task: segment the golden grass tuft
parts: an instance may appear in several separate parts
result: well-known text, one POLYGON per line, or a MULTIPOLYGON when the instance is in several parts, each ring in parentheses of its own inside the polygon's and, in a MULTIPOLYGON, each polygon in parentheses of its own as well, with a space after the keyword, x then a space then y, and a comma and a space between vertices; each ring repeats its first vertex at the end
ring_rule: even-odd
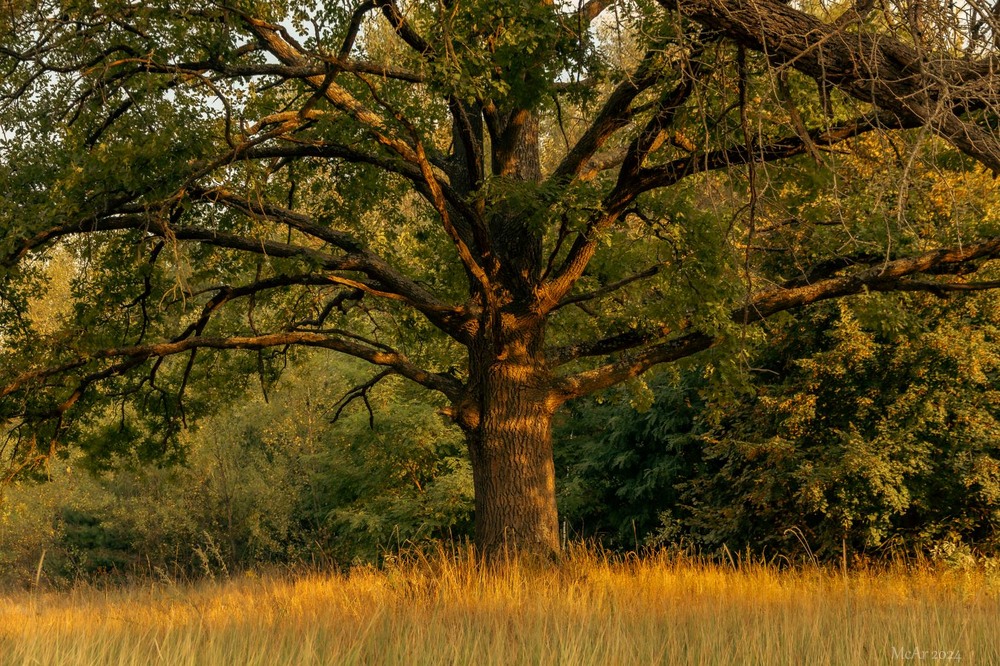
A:
POLYGON ((855 664, 952 659, 963 664, 1000 664, 997 620, 1000 616, 1000 578, 983 570, 940 570, 927 566, 849 573, 814 568, 784 569, 749 562, 726 566, 665 554, 621 559, 578 547, 556 566, 538 566, 512 560, 501 565, 477 565, 467 553, 403 557, 380 568, 359 567, 342 574, 244 576, 230 581, 183 585, 159 582, 108 591, 80 588, 68 593, 19 593, 0 598, 0 664, 190 665, 427 664, 855 664))

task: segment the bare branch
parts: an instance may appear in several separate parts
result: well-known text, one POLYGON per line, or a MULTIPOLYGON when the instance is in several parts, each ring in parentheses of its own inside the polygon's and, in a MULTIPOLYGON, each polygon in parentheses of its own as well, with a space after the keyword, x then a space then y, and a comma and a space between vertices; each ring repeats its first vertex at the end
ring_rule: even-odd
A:
POLYGON ((573 304, 579 303, 603 297, 635 282, 644 279, 654 276, 662 270, 664 264, 657 264, 645 270, 617 281, 611 283, 592 291, 574 295, 568 296, 560 301, 553 309, 554 310, 573 304))
POLYGON ((279 222, 349 253, 363 253, 364 246, 350 234, 317 223, 308 216, 300 213, 258 200, 253 201, 224 188, 214 188, 206 189, 194 187, 188 190, 188 196, 193 200, 199 200, 222 204, 255 219, 269 220, 279 222))
POLYGON ((194 335, 201 335, 209 322, 212 315, 227 303, 237 298, 250 297, 265 291, 297 285, 312 286, 329 286, 331 282, 328 276, 320 274, 301 274, 299 275, 280 275, 255 281, 249 284, 236 287, 226 285, 215 288, 216 293, 203 307, 199 318, 173 339, 174 342, 186 339, 194 335))
POLYGON ((374 430, 374 413, 368 398, 368 392, 382 380, 389 376, 395 374, 395 369, 389 368, 375 375, 373 378, 362 384, 354 387, 335 403, 337 409, 330 423, 334 423, 339 419, 342 412, 347 407, 356 399, 362 399, 369 415, 369 427, 374 430))

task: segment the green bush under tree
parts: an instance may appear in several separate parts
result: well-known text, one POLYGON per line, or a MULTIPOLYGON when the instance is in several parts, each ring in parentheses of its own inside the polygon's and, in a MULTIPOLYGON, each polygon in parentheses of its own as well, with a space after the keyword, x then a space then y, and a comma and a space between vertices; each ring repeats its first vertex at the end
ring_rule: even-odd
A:
POLYGON ((745 393, 724 393, 697 369, 660 377, 653 406, 642 412, 630 404, 627 393, 578 408, 561 429, 563 472, 561 506, 573 528, 621 548, 644 544, 685 544, 706 552, 739 551, 839 559, 846 552, 872 557, 949 551, 957 547, 994 555, 1000 545, 1000 378, 1000 300, 993 296, 945 301, 918 295, 899 303, 874 295, 843 304, 831 304, 771 326, 769 344, 749 354, 745 393))

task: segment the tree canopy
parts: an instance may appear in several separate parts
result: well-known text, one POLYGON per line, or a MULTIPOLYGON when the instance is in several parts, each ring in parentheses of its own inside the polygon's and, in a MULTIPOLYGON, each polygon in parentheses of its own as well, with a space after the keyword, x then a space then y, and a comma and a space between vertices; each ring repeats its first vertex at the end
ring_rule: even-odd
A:
POLYGON ((1000 172, 994 11, 978 5, 903 3, 840 5, 727 0, 593 0, 573 6, 528 0, 417 2, 74 2, 14 0, 0 13, 0 265, 0 410, 11 473, 28 468, 106 422, 115 422, 119 439, 160 454, 199 403, 239 394, 224 367, 268 384, 290 348, 330 349, 380 367, 344 399, 366 399, 369 387, 392 373, 439 394, 445 413, 465 432, 475 483, 477 540, 488 551, 506 543, 551 551, 558 541, 551 433, 552 414, 565 402, 635 379, 656 366, 707 352, 739 369, 741 346, 761 334, 760 321, 820 301, 871 292, 918 291, 941 295, 1000 287, 982 274, 1000 253, 997 201, 989 172, 1000 172), (65 292, 42 327, 39 304, 62 283, 65 292), (213 383, 216 395, 186 390, 197 382, 213 383))

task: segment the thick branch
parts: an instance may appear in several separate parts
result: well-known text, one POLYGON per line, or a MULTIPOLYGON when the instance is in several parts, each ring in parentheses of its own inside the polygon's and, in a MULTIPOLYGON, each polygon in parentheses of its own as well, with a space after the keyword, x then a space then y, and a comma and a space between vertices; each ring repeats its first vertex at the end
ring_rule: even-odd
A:
MULTIPOLYGON (((404 141, 386 131, 387 126, 383 118, 365 107, 345 88, 336 83, 330 76, 318 75, 304 79, 316 90, 320 91, 325 98, 337 108, 347 113, 367 129, 379 143, 395 152, 408 161, 417 163, 414 148, 404 141)), ((245 21, 248 27, 277 59, 284 65, 298 67, 310 66, 309 61, 295 45, 291 43, 281 28, 245 15, 245 21)))
MULTIPOLYGON (((430 202, 433 196, 420 169, 411 163, 391 158, 374 155, 341 145, 327 142, 304 142, 277 146, 271 145, 253 147, 241 153, 239 158, 252 159, 311 157, 341 159, 348 162, 369 164, 399 175, 412 182, 417 191, 430 202)), ((478 220, 479 216, 468 204, 466 200, 447 183, 442 183, 438 178, 438 183, 450 206, 471 224, 473 220, 478 220)))
POLYGON ((630 187, 628 182, 639 172, 644 162, 663 142, 665 133, 672 125, 680 109, 688 99, 694 90, 694 83, 702 69, 702 64, 698 57, 702 51, 699 47, 692 55, 692 60, 682 73, 682 80, 671 90, 663 95, 657 106, 656 111, 636 138, 629 145, 619 173, 619 187, 630 187))
POLYGON ((299 285, 304 286, 330 286, 331 282, 327 276, 320 274, 302 274, 300 275, 278 275, 271 278, 262 279, 249 284, 233 287, 226 285, 217 287, 213 289, 216 293, 203 307, 199 319, 191 324, 181 333, 171 340, 175 342, 196 335, 201 335, 209 322, 212 315, 228 302, 238 298, 253 297, 260 293, 274 289, 299 285))
POLYGON ((321 225, 305 215, 271 204, 249 200, 224 190, 210 190, 199 193, 203 198, 230 206, 252 217, 277 221, 306 234, 327 242, 348 252, 342 260, 346 267, 339 270, 354 270, 362 272, 377 280, 379 285, 367 284, 354 280, 342 283, 361 288, 374 295, 385 296, 387 290, 425 315, 431 322, 456 339, 464 338, 461 331, 465 319, 460 308, 446 304, 417 282, 405 276, 368 248, 361 244, 349 234, 321 225))
MULTIPOLYGON (((1000 258, 1000 236, 963 247, 937 250, 912 257, 897 259, 848 275, 828 278, 806 285, 769 291, 755 297, 750 304, 733 313, 733 319, 738 323, 750 323, 759 321, 775 313, 828 299, 869 291, 911 291, 916 288, 927 291, 933 291, 923 282, 913 282, 905 279, 909 276, 922 273, 945 272, 964 272, 975 262, 1000 258)), ((962 289, 954 285, 942 284, 935 288, 954 291, 962 289)))
POLYGON ((672 333, 671 329, 663 327, 633 329, 600 339, 586 341, 554 348, 546 351, 546 361, 550 366, 555 367, 565 364, 577 359, 588 357, 607 356, 627 350, 645 346, 658 340, 662 340, 672 333))
MULTIPOLYGON (((963 273, 975 268, 977 262, 1000 258, 1000 236, 959 248, 942 249, 892 261, 848 275, 824 279, 808 285, 777 289, 758 295, 748 305, 733 310, 729 318, 736 324, 752 324, 778 313, 825 300, 871 291, 926 291, 940 295, 953 291, 976 291, 1000 287, 1000 282, 967 283, 918 281, 907 278, 922 273, 963 273)), ((559 400, 567 400, 609 387, 641 374, 657 364, 675 361, 713 346, 719 338, 696 331, 671 340, 660 341, 633 351, 624 351, 619 358, 603 366, 559 379, 555 391, 559 400)), ((551 353, 551 362, 564 363, 573 358, 621 349, 628 350, 648 341, 655 333, 650 332, 630 332, 592 343, 562 348, 551 353)))
POLYGON ((134 346, 103 349, 86 355, 87 360, 122 358, 137 359, 147 359, 170 356, 201 348, 224 350, 229 349, 256 350, 294 345, 329 349, 365 360, 373 364, 392 368, 401 375, 432 390, 438 391, 455 400, 460 394, 462 387, 458 380, 446 374, 430 372, 415 365, 403 353, 367 346, 356 341, 313 332, 284 332, 248 337, 191 337, 178 341, 134 346))
POLYGON ((636 353, 628 355, 615 362, 559 380, 556 387, 557 400, 564 401, 587 395, 610 387, 640 375, 656 365, 678 360, 709 348, 716 343, 715 338, 701 333, 692 333, 677 339, 662 342, 636 353))
POLYGON ((375 0, 376 4, 381 10, 398 36, 409 46, 420 55, 429 55, 433 53, 431 46, 416 31, 403 15, 394 0, 375 0))
MULTIPOLYGON (((810 145, 801 137, 796 135, 775 140, 765 145, 742 145, 696 154, 670 161, 665 164, 638 169, 631 178, 620 180, 612 192, 605 198, 602 208, 588 224, 584 232, 578 235, 562 264, 541 293, 539 310, 549 311, 564 299, 586 268, 597 249, 600 236, 615 224, 628 205, 641 193, 675 184, 691 175, 745 164, 777 161, 805 153, 810 145)), ((828 147, 873 130, 885 128, 900 128, 896 118, 883 114, 859 119, 848 124, 810 133, 809 138, 813 146, 828 147)))
POLYGON ((774 140, 764 144, 738 145, 728 148, 699 153, 639 170, 631 186, 640 192, 670 186, 692 175, 753 163, 772 162, 804 154, 812 148, 827 148, 874 130, 913 128, 917 124, 901 124, 898 119, 889 114, 880 114, 875 116, 860 118, 847 124, 810 131, 807 137, 796 135, 774 140))
POLYGON ((192 199, 217 203, 238 211, 252 218, 279 222, 349 253, 362 253, 366 250, 361 243, 348 233, 319 224, 308 216, 282 207, 267 203, 259 199, 253 200, 238 195, 224 188, 203 189, 199 188, 191 188, 187 193, 192 199))
MULTIPOLYGON (((21 243, 15 251, 3 259, 3 264, 9 266, 31 251, 55 239, 70 235, 105 231, 136 230, 166 239, 201 242, 213 246, 281 258, 299 258, 328 271, 345 271, 362 273, 377 281, 373 282, 359 278, 349 279, 350 286, 362 288, 369 293, 398 298, 422 313, 437 327, 460 342, 467 339, 468 316, 460 306, 452 306, 440 301, 425 288, 397 271, 382 259, 363 248, 338 256, 301 246, 189 226, 168 226, 150 216, 139 214, 111 216, 105 218, 80 220, 46 229, 21 243)), ((229 193, 219 193, 217 201, 257 217, 279 221, 295 228, 300 224, 305 228, 315 232, 314 237, 323 238, 322 232, 338 233, 313 224, 308 217, 274 206, 253 203, 229 193)), ((327 274, 329 283, 344 283, 346 279, 327 274)), ((208 191, 200 193, 210 200, 208 191)))
POLYGON ((344 40, 338 54, 341 59, 346 59, 352 50, 362 22, 366 14, 376 8, 376 2, 373 0, 367 0, 355 8, 348 26, 344 40))
POLYGON ((628 125, 632 117, 632 112, 629 107, 636 97, 651 86, 664 75, 652 64, 657 52, 650 50, 646 54, 634 74, 618 85, 610 95, 588 128, 552 173, 551 180, 557 182, 580 173, 591 158, 616 131, 628 125))
POLYGON ((617 0, 587 0, 575 14, 586 24, 589 24, 608 8, 614 4, 617 0))
POLYGON ((992 62, 940 57, 932 58, 888 35, 874 33, 865 26, 849 31, 845 29, 850 20, 827 24, 779 0, 658 0, 665 8, 677 10, 707 27, 719 31, 740 44, 764 53, 773 60, 799 70, 826 85, 833 85, 850 95, 892 114, 904 125, 926 125, 960 149, 996 172, 1000 172, 1000 143, 996 136, 970 121, 963 121, 955 114, 958 108, 996 108, 999 88, 992 62))
POLYGON ((92 358, 113 358, 117 357, 146 358, 169 356, 197 348, 258 350, 273 347, 292 345, 326 348, 365 360, 373 364, 390 367, 403 376, 430 389, 438 391, 455 400, 461 393, 461 382, 445 374, 429 372, 416 366, 403 354, 370 347, 351 340, 342 339, 324 334, 308 332, 287 332, 250 337, 209 338, 195 337, 176 342, 107 349, 92 354, 92 358))
MULTIPOLYGON (((408 128, 414 136, 414 145, 410 144, 388 132, 386 123, 381 117, 365 107, 343 87, 335 83, 330 75, 305 79, 336 107, 348 113, 366 128, 379 143, 395 152, 405 160, 417 166, 423 176, 431 195, 430 199, 441 215, 444 228, 453 241, 461 259, 471 275, 489 292, 488 278, 456 226, 451 221, 439 180, 411 123, 395 112, 396 120, 408 128)), ((280 27, 249 17, 244 18, 250 29, 267 46, 269 51, 283 63, 289 65, 307 64, 306 58, 280 27)), ((378 0, 378 5, 393 24, 394 28, 400 36, 421 53, 429 52, 424 42, 409 26, 392 0, 378 0)))
POLYGON ((617 281, 613 282, 591 291, 569 296, 561 300, 553 310, 559 309, 568 305, 584 302, 602 297, 614 292, 625 287, 634 282, 654 276, 660 272, 663 266, 660 263, 645 270, 617 281))
MULTIPOLYGON (((322 78, 332 69, 339 72, 370 74, 385 78, 421 84, 426 79, 419 73, 382 64, 327 55, 321 57, 321 62, 309 63, 304 60, 297 64, 267 63, 233 63, 214 60, 163 63, 154 61, 147 57, 140 57, 117 60, 114 64, 114 81, 138 74, 163 74, 182 79, 208 72, 231 78, 261 77, 268 76, 286 80, 322 78), (125 65, 135 65, 129 69, 120 69, 125 65)), ((102 83, 108 83, 112 79, 103 79, 102 83)))

